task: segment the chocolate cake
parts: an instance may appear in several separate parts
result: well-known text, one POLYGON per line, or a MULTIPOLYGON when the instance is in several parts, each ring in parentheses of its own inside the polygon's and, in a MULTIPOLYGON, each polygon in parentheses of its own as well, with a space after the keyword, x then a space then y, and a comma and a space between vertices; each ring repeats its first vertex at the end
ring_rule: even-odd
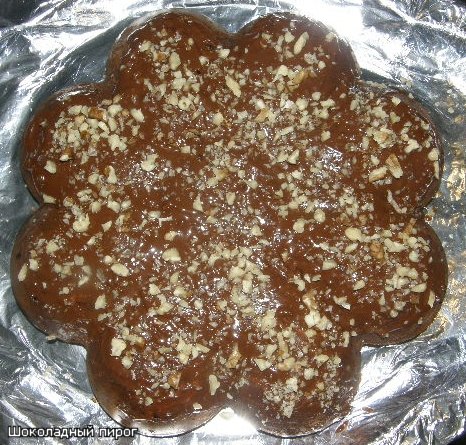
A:
POLYGON ((447 268, 442 246, 433 230, 425 223, 423 209, 439 187, 442 164, 442 146, 426 112, 406 94, 363 81, 349 46, 323 25, 292 14, 274 14, 261 17, 236 34, 226 33, 204 17, 173 10, 136 23, 119 38, 110 56, 104 82, 79 86, 58 93, 39 108, 25 133, 21 168, 28 187, 41 206, 19 232, 12 255, 12 286, 19 305, 35 326, 53 337, 86 347, 89 378, 99 404, 117 421, 155 435, 175 435, 200 426, 227 405, 248 418, 261 430, 280 436, 309 434, 348 414, 360 377, 360 350, 363 345, 382 345, 407 341, 425 330, 439 309, 446 290, 447 268))

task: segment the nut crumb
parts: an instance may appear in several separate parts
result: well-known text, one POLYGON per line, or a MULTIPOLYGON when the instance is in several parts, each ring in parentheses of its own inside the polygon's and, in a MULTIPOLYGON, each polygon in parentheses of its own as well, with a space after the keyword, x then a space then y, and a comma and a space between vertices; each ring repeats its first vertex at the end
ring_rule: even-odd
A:
POLYGON ((112 338, 111 343, 111 356, 115 356, 116 357, 121 356, 122 352, 126 349, 127 346, 125 341, 121 339, 117 338, 112 338))
POLYGON ((78 232, 78 233, 87 231, 90 225, 90 220, 88 215, 86 214, 80 214, 77 219, 74 221, 72 226, 74 231, 78 232))
POLYGON ((55 174, 57 170, 57 168, 55 162, 47 159, 46 164, 44 167, 45 170, 52 174, 55 174))
POLYGON ((385 166, 383 166, 373 170, 369 173, 369 182, 374 182, 384 178, 387 172, 387 167, 385 166))
POLYGON ((95 309, 98 310, 103 309, 105 308, 107 304, 105 295, 100 295, 96 300, 94 306, 95 309))
POLYGON ((307 32, 303 32, 299 37, 295 43, 293 49, 294 56, 300 53, 304 47, 309 38, 309 34, 307 32))
POLYGON ((232 78, 231 76, 227 75, 226 78, 226 83, 227 87, 231 90, 236 97, 240 97, 241 95, 241 90, 240 86, 237 81, 232 78))
POLYGON ((181 258, 179 253, 177 249, 175 248, 169 248, 163 252, 162 257, 165 260, 171 262, 176 262, 181 261, 181 258))
POLYGON ((331 135, 330 131, 323 131, 321 134, 321 141, 324 142, 328 140, 329 138, 330 140, 331 135))
POLYGON ((298 233, 302 233, 304 232, 305 224, 306 221, 304 219, 300 218, 293 224, 293 230, 298 233))
POLYGON ((17 277, 20 282, 24 281, 25 280, 27 276, 28 266, 25 264, 23 264, 19 272, 17 277))
POLYGON ((216 375, 211 375, 208 377, 210 394, 211 396, 215 395, 215 394, 217 390, 220 386, 220 383, 216 375))
POLYGON ((124 265, 120 263, 115 263, 111 265, 111 270, 117 275, 123 277, 128 277, 129 275, 129 269, 124 265))
POLYGON ((141 110, 139 109, 134 109, 134 108, 130 110, 131 117, 132 116, 135 120, 136 121, 141 123, 145 121, 144 116, 141 110))
POLYGON ((396 155, 394 154, 390 154, 386 160, 385 162, 391 174, 397 179, 403 176, 403 171, 398 159, 396 155))

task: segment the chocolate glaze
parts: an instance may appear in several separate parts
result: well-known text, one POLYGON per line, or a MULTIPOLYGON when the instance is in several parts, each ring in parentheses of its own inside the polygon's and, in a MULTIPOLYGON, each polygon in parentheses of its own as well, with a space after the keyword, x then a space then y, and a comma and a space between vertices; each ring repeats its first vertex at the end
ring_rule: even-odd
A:
POLYGON ((262 16, 237 34, 229 34, 204 18, 175 10, 139 22, 127 30, 114 46, 104 83, 79 86, 56 94, 37 111, 25 133, 21 167, 29 189, 41 205, 18 235, 12 255, 12 284, 19 306, 39 329, 62 340, 83 345, 87 349, 89 377, 98 401, 113 418, 125 425, 137 426, 154 435, 175 435, 200 426, 227 405, 249 418, 260 430, 281 436, 303 435, 319 429, 347 413, 359 381, 360 346, 403 342, 424 331, 439 309, 446 290, 447 266, 439 239, 424 221, 422 208, 438 189, 442 164, 442 147, 426 113, 404 94, 362 82, 350 48, 322 25, 288 13, 262 16))

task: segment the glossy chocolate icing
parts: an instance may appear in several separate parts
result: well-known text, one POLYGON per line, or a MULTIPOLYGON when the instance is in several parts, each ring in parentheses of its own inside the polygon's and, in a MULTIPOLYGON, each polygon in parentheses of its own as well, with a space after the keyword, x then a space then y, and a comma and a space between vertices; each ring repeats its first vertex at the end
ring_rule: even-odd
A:
POLYGON ((116 421, 159 435, 176 435, 201 425, 227 405, 248 417, 260 430, 281 436, 307 434, 347 414, 359 381, 360 346, 403 342, 423 332, 438 311, 446 290, 447 270, 443 249, 433 230, 425 223, 422 208, 438 189, 443 156, 438 138, 425 112, 404 94, 362 82, 350 48, 322 25, 287 13, 262 17, 236 34, 228 34, 204 18, 177 11, 156 15, 129 28, 114 46, 104 83, 75 87, 55 95, 38 110, 25 133, 22 170, 29 189, 41 205, 18 235, 12 255, 12 283, 19 306, 39 329, 62 340, 83 345, 87 349, 89 377, 98 401, 116 421))

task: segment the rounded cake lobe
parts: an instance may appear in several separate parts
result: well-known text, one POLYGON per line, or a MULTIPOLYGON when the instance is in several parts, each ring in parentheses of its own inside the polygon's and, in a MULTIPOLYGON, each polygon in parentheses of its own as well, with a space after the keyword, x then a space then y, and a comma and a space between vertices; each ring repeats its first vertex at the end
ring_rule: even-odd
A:
POLYGON ((87 365, 89 380, 95 396, 99 403, 109 416, 126 427, 137 428, 142 434, 160 437, 172 436, 182 434, 197 428, 208 422, 212 418, 223 408, 225 401, 220 400, 205 409, 193 409, 197 399, 196 391, 188 390, 182 395, 184 408, 180 410, 177 399, 167 403, 162 409, 158 409, 157 400, 143 398, 143 403, 137 403, 135 399, 127 396, 129 390, 136 391, 147 384, 137 379, 130 380, 125 376, 117 357, 107 357, 107 353, 114 334, 111 330, 106 330, 101 337, 95 336, 92 342, 88 347, 87 365), (177 415, 170 415, 171 409, 177 415), (106 357, 104 361, 101 357, 106 357))
MULTIPOLYGON (((51 280, 52 272, 33 280, 26 280, 24 264, 34 264, 34 257, 31 257, 31 240, 40 239, 49 239, 56 233, 57 209, 49 205, 45 205, 35 212, 25 224, 17 236, 13 249, 11 259, 11 277, 14 294, 19 305, 22 310, 38 329, 51 336, 67 342, 85 345, 89 342, 87 327, 94 317, 93 311, 90 310, 83 292, 72 297, 73 303, 67 304, 58 296, 58 305, 56 296, 61 295, 66 285, 58 286, 51 280), (48 286, 42 284, 47 282, 48 286)), ((33 273, 27 272, 28 276, 33 273)))
MULTIPOLYGON (((323 26, 287 13, 261 17, 236 34, 227 33, 201 17, 172 11, 132 26, 116 44, 110 57, 105 83, 74 88, 59 94, 37 112, 25 136, 22 168, 28 188, 42 205, 17 238, 12 257, 12 284, 20 307, 39 328, 63 340, 87 346, 89 377, 98 401, 115 420, 159 436, 179 434, 202 425, 227 404, 250 418, 259 429, 282 437, 308 434, 347 414, 358 384, 361 345, 404 341, 422 332, 438 311, 446 286, 446 263, 443 250, 434 232, 423 221, 421 210, 438 187, 443 156, 434 130, 419 123, 415 137, 432 145, 428 160, 410 139, 410 129, 423 119, 429 121, 418 107, 399 94, 385 93, 360 81, 358 68, 349 47, 323 26), (297 103, 314 102, 315 119, 330 120, 322 133, 304 132, 308 145, 299 146, 298 159, 314 146, 320 151, 318 162, 329 167, 330 183, 343 182, 341 164, 348 160, 354 174, 343 183, 361 197, 375 196, 376 222, 341 219, 335 228, 319 226, 301 231, 304 222, 270 217, 262 229, 270 239, 281 238, 283 242, 261 248, 271 258, 273 249, 283 254, 277 263, 265 265, 261 275, 253 266, 254 254, 245 261, 257 277, 269 277, 271 287, 263 286, 264 301, 257 302, 258 321, 244 316, 236 327, 230 314, 213 306, 227 298, 228 291, 216 290, 214 302, 204 299, 201 314, 216 314, 215 327, 204 317, 193 322, 170 312, 170 300, 157 290, 152 276, 165 269, 173 271, 166 283, 182 294, 172 265, 189 250, 190 238, 181 238, 168 250, 165 241, 178 222, 195 239, 209 241, 192 206, 203 208, 199 192, 184 178, 168 179, 173 194, 165 194, 153 186, 146 193, 139 167, 150 174, 157 160, 148 156, 144 144, 155 119, 165 119, 174 133, 214 132, 222 119, 232 127, 231 104, 212 100, 210 95, 231 89, 238 111, 243 107, 258 116, 248 116, 265 127, 274 119, 263 106, 253 106, 254 87, 234 75, 253 66, 252 78, 257 86, 268 76, 277 78, 287 92, 280 105, 285 110, 297 103), (201 56, 190 59, 193 77, 212 75, 211 60, 237 50, 243 53, 220 84, 208 79, 197 88, 206 110, 194 127, 183 113, 193 99, 176 100, 171 120, 161 115, 164 110, 145 104, 146 87, 160 100, 165 96, 151 76, 159 80, 160 64, 168 54, 153 50, 150 42, 158 32, 163 39, 180 34, 180 44, 192 47, 201 56), (431 265, 421 264, 427 290, 413 293, 398 313, 387 311, 367 317, 380 306, 372 294, 384 292, 389 270, 387 257, 404 262, 408 252, 397 253, 400 243, 411 238, 425 239, 433 252, 431 265), (371 278, 371 269, 377 270, 376 283, 366 283, 366 291, 353 292, 345 277, 343 265, 331 272, 331 260, 323 268, 305 259, 320 239, 322 250, 331 251, 328 239, 349 245, 346 230, 350 228, 373 238, 364 278, 371 278), (157 201, 164 212, 155 216, 130 214, 131 231, 115 216, 131 207, 144 209, 157 201), (155 391, 149 370, 154 372, 167 388, 160 400, 149 395, 155 391), (115 190, 122 179, 132 178, 130 200, 115 190), (187 337, 177 339, 175 356, 165 350, 174 332, 189 332, 187 337), (262 347, 278 338, 280 357, 273 364, 266 358, 279 355, 262 347), (98 139, 97 150, 84 155, 81 144, 98 139), (151 263, 150 253, 163 250, 167 262, 151 263), (354 318, 351 326, 342 292, 347 292, 354 318), (405 133, 396 118, 414 116, 405 133), (291 72, 286 65, 303 56, 302 66, 291 72), (173 369, 170 375, 164 375, 156 361, 164 356, 165 369, 173 369), (199 326, 205 330, 199 338, 188 337, 199 326), (365 192, 357 191, 361 180, 370 182, 365 192), (353 127, 365 114, 371 118, 358 128, 353 127), (298 290, 302 283, 313 283, 307 293, 298 290), (155 235, 137 229, 146 222, 155 235), (165 212, 174 214, 179 221, 164 220, 165 212), (315 358, 307 349, 320 342, 315 358), (379 235, 391 225, 397 226, 390 235, 379 235), (392 136, 397 132, 407 135, 402 143, 392 136), (122 313, 120 322, 110 321, 112 314, 122 313), (222 369, 215 361, 219 355, 226 362, 222 369), (329 375, 325 385, 314 376, 329 375), (113 231, 119 220, 125 230, 113 231), (123 131, 131 131, 131 136, 121 138, 123 131), (309 278, 295 280, 298 272, 309 278), (328 286, 339 292, 325 294, 328 286), (46 147, 61 147, 52 153, 46 147), (122 127, 119 136, 112 128, 122 127), (168 228, 164 235, 157 226, 168 228), (105 235, 110 229, 111 241, 105 235)), ((288 177, 297 160, 289 153, 286 162, 268 163, 269 151, 245 142, 238 159, 243 156, 261 180, 250 199, 267 216, 275 196, 267 187, 278 177, 288 177)), ((162 137, 154 154, 171 162, 184 158, 198 168, 215 159, 203 152, 196 157, 178 150, 182 139, 169 136, 167 148, 162 137)), ((320 190, 326 216, 314 213, 314 220, 327 226, 341 209, 320 190)), ((176 79, 183 79, 181 55, 169 57, 167 73, 181 71, 176 79)), ((240 180, 217 169, 217 175, 231 187, 243 187, 240 180)), ((218 282, 225 274, 213 262, 212 281, 218 282)), ((415 273, 406 269, 397 269, 397 281, 415 273)), ((245 278, 240 284, 247 294, 251 283, 245 278)), ((201 291, 200 282, 193 278, 188 284, 201 291)), ((279 128, 289 138, 288 128, 279 128)), ((248 123, 234 123, 241 128, 248 123)))

